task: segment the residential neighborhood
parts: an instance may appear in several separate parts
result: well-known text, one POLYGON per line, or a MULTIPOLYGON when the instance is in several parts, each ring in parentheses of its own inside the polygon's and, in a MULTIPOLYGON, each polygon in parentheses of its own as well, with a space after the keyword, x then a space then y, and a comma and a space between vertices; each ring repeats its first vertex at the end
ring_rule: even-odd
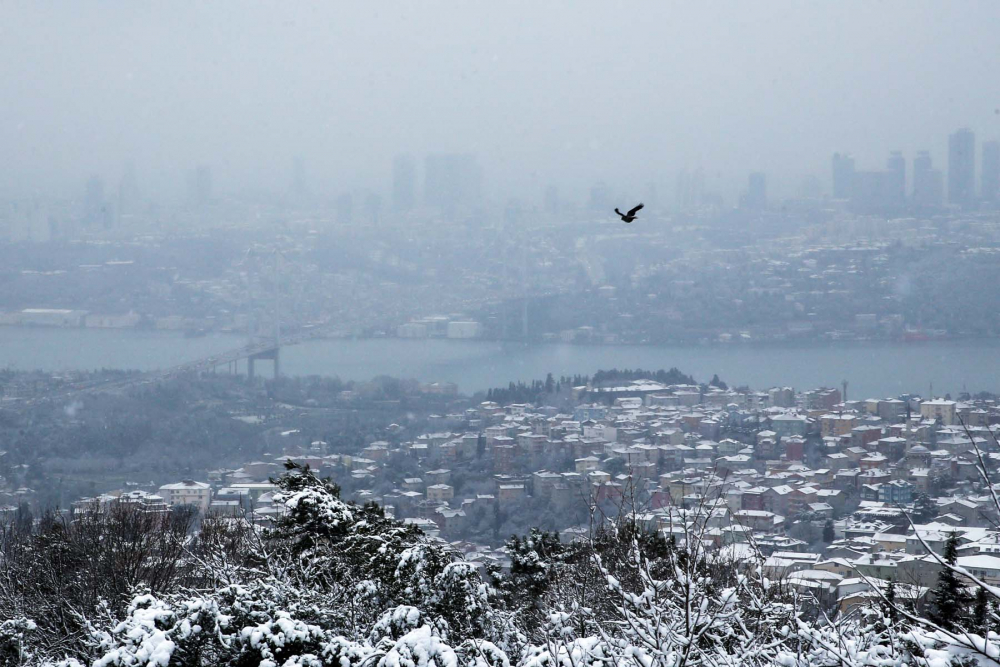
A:
POLYGON ((564 542, 588 538, 594 516, 611 518, 627 512, 647 529, 676 537, 686 523, 703 525, 702 539, 712 549, 738 557, 749 549, 764 555, 770 576, 785 579, 844 611, 865 601, 872 582, 895 581, 918 596, 934 583, 941 567, 931 551, 941 555, 950 535, 957 536, 960 565, 1000 586, 1000 516, 981 466, 993 474, 999 462, 1000 402, 993 398, 925 399, 915 395, 844 401, 839 388, 749 390, 637 379, 573 386, 562 397, 550 397, 561 405, 481 401, 451 413, 425 415, 432 430, 405 437, 406 429, 391 424, 388 439, 372 441, 352 452, 335 452, 328 442, 310 439, 302 428, 280 428, 273 441, 281 448, 236 468, 211 470, 204 477, 108 492, 71 503, 74 514, 118 503, 133 503, 152 513, 187 507, 204 517, 245 517, 262 526, 270 526, 283 510, 274 503, 275 479, 289 464, 307 466, 337 483, 348 498, 379 503, 387 514, 419 527, 481 565, 506 563, 503 541, 512 533, 535 525, 558 532, 564 542))

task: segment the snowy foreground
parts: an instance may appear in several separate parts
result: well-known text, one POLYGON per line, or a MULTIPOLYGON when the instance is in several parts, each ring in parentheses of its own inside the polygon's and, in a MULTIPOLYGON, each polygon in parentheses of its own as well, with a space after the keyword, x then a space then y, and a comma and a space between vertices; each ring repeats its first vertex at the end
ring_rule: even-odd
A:
MULTIPOLYGON (((723 665, 923 665, 936 667, 999 664, 998 590, 971 579, 962 595, 978 593, 976 611, 961 609, 937 624, 888 595, 875 595, 870 608, 848 618, 831 618, 789 588, 761 576, 760 561, 727 562, 698 548, 698 521, 687 522, 685 545, 636 531, 626 519, 613 522, 585 545, 561 545, 553 536, 537 532, 509 543, 510 572, 482 572, 402 523, 384 517, 379 507, 343 503, 335 486, 315 478, 308 470, 294 469, 282 478, 280 499, 290 512, 273 532, 233 525, 204 528, 197 541, 187 540, 173 561, 162 545, 132 561, 136 575, 125 598, 117 603, 89 573, 109 554, 119 556, 151 536, 139 531, 118 541, 102 539, 88 560, 72 560, 73 532, 65 528, 32 535, 6 546, 5 577, 0 589, 0 665, 129 666, 210 665, 416 667, 559 667, 723 665), (15 582, 9 578, 15 561, 23 566, 15 582), (53 561, 63 568, 45 570, 53 561)), ((125 525, 123 517, 104 519, 113 528, 125 525)))

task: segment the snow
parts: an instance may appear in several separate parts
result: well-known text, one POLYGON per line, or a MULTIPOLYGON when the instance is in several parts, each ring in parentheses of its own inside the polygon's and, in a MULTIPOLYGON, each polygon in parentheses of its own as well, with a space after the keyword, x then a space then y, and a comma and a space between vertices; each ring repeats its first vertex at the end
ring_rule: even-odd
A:
POLYGON ((432 633, 430 626, 425 625, 404 635, 382 659, 377 663, 377 667, 458 667, 458 659, 454 650, 445 644, 432 633))

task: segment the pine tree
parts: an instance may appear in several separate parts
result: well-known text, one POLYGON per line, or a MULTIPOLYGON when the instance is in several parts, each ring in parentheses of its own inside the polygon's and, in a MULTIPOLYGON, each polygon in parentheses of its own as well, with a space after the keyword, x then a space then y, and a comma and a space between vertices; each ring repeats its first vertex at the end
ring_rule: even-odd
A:
POLYGON ((885 614, 890 620, 894 622, 898 620, 898 613, 896 609, 896 589, 894 580, 890 579, 886 587, 885 594, 885 614))
POLYGON ((937 513, 937 507, 933 500, 926 494, 919 494, 916 499, 914 505, 913 519, 915 523, 925 523, 932 519, 937 513))
POLYGON ((973 633, 985 636, 989 628, 989 594, 985 588, 978 586, 976 592, 973 608, 968 630, 973 633))
MULTIPOLYGON (((931 620, 947 630, 954 631, 961 625, 971 602, 970 597, 963 587, 956 573, 950 567, 944 567, 939 575, 937 586, 934 591, 933 600, 933 606, 929 614, 931 620)), ((952 532, 946 543, 943 558, 948 565, 954 566, 957 561, 959 540, 956 532, 952 532)))
POLYGON ((832 520, 828 519, 825 524, 823 530, 822 536, 823 542, 828 544, 833 542, 835 539, 835 535, 834 526, 832 520))

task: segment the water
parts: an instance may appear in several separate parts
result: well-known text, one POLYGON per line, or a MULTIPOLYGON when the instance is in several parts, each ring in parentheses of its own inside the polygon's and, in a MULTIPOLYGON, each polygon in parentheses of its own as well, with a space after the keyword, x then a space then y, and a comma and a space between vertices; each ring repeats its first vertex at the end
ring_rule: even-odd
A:
MULTIPOLYGON (((381 375, 455 383, 467 393, 520 380, 543 379, 549 371, 555 376, 591 373, 599 369, 628 368, 660 369, 674 366, 704 382, 716 374, 732 385, 747 384, 757 389, 782 384, 804 390, 822 385, 839 387, 842 380, 849 381, 849 398, 882 397, 907 392, 926 394, 932 382, 935 394, 1000 390, 1000 340, 941 341, 914 343, 876 342, 843 342, 828 344, 697 346, 595 346, 550 344, 529 346, 479 341, 375 339, 367 340, 316 340, 282 349, 282 372, 294 375, 336 375, 345 380, 365 380, 381 375)), ((190 339, 175 332, 0 327, 0 366, 53 371, 72 369, 123 368, 145 370, 167 367, 241 346, 247 341, 239 336, 216 334, 190 339)), ((269 362, 259 362, 259 372, 267 374, 269 362)))

